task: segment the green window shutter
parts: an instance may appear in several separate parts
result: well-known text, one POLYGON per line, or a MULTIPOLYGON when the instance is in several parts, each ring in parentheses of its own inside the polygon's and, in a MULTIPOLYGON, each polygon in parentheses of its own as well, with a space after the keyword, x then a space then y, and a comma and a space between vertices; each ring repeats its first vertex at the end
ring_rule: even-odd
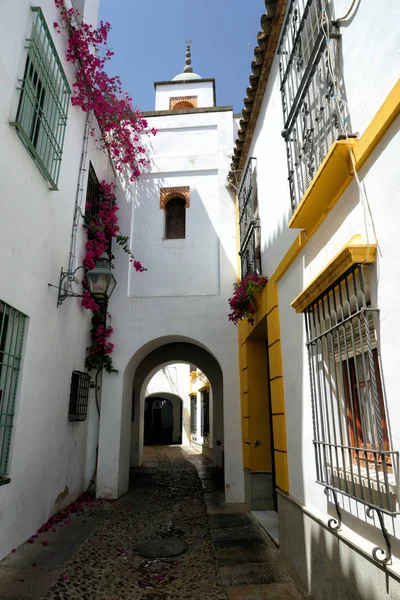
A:
POLYGON ((15 403, 20 365, 21 361, 23 340, 26 316, 0 300, 0 478, 8 474, 8 462, 13 424, 15 403))
POLYGON ((9 123, 16 128, 24 144, 36 163, 43 176, 47 179, 52 190, 57 190, 66 127, 69 102, 71 91, 42 12, 39 7, 32 7, 33 24, 31 37, 27 39, 27 56, 23 79, 20 80, 20 97, 15 121, 9 123))

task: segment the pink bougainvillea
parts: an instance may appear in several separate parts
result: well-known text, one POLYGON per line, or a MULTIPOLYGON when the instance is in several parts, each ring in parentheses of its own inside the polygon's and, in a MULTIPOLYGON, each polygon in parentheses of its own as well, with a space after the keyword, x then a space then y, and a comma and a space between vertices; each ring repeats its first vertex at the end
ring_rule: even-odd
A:
MULTIPOLYGON (((140 137, 143 133, 156 135, 155 128, 148 131, 148 122, 140 116, 139 110, 133 111, 132 100, 122 89, 121 81, 118 76, 110 77, 105 71, 106 62, 115 54, 106 48, 110 24, 100 21, 98 29, 84 22, 75 8, 66 8, 64 0, 54 0, 60 14, 60 23, 55 21, 53 25, 59 34, 63 26, 68 34, 68 45, 65 59, 76 66, 76 79, 73 85, 72 105, 80 108, 85 112, 93 112, 101 130, 101 139, 96 139, 109 154, 117 172, 128 171, 131 182, 139 177, 142 167, 148 163, 145 147, 140 142, 140 137)), ((112 259, 111 244, 113 240, 127 253, 134 269, 138 272, 146 271, 140 261, 135 260, 129 246, 129 237, 119 234, 115 185, 102 181, 100 185, 99 198, 96 212, 85 219, 84 224, 87 234, 86 251, 83 263, 87 270, 95 268, 97 261, 105 251, 112 259)), ((105 369, 109 372, 115 372, 111 358, 114 345, 108 340, 113 331, 107 324, 107 303, 96 301, 91 295, 85 278, 83 283, 82 306, 92 312, 91 344, 87 349, 85 364, 87 371, 105 369)), ((94 127, 90 133, 95 136, 94 127)))
POLYGON ((265 286, 267 282, 267 278, 255 273, 245 277, 239 282, 234 284, 234 294, 229 300, 229 305, 231 309, 231 312, 228 316, 229 320, 233 322, 236 326, 239 320, 247 319, 250 324, 254 324, 253 315, 256 313, 257 309, 256 299, 254 297, 254 292, 261 291, 265 286))
MULTIPOLYGON (((118 209, 115 193, 115 185, 102 181, 100 184, 96 211, 84 219, 84 227, 87 233, 86 252, 83 263, 88 270, 95 268, 96 262, 105 251, 110 255, 112 241, 116 242, 129 256, 130 261, 137 272, 142 272, 146 270, 139 261, 135 260, 129 246, 129 238, 120 234, 117 215, 118 209)), ((111 355, 115 345, 108 340, 113 332, 112 328, 106 324, 107 318, 107 303, 96 301, 89 292, 87 281, 83 280, 83 289, 82 306, 92 312, 91 344, 87 349, 85 364, 87 371, 104 368, 109 372, 115 372, 112 362, 111 355)))
MULTIPOLYGON (((109 23, 101 21, 98 28, 83 22, 77 10, 73 8, 66 9, 64 0, 55 0, 55 4, 59 8, 61 25, 68 31, 68 46, 66 56, 67 61, 72 63, 77 67, 76 79, 73 85, 73 95, 71 101, 74 106, 78 106, 85 112, 93 111, 97 119, 102 135, 101 141, 103 148, 109 152, 117 171, 121 172, 128 168, 130 179, 135 180, 140 174, 142 167, 148 163, 145 147, 140 143, 140 137, 143 133, 156 135, 156 129, 148 130, 148 124, 139 111, 132 108, 132 98, 122 88, 121 80, 118 76, 110 77, 105 70, 105 65, 115 53, 106 48, 108 35, 111 27, 109 23)), ((53 26, 60 32, 60 24, 54 21, 53 26)), ((93 128, 90 135, 96 136, 93 128)))

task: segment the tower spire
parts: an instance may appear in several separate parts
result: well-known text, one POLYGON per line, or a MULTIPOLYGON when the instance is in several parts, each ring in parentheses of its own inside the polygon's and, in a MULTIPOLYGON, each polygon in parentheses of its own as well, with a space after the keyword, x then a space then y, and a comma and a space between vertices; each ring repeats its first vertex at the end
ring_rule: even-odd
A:
POLYGON ((189 38, 186 42, 186 58, 185 62, 184 73, 193 73, 193 69, 191 65, 191 44, 194 42, 190 39, 189 38))

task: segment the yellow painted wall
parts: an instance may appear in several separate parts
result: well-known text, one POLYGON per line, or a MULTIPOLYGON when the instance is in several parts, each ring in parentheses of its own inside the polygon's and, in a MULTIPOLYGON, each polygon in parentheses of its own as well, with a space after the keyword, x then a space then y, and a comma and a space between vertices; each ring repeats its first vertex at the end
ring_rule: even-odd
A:
POLYGON ((272 452, 274 452, 275 464, 275 475, 277 486, 284 491, 288 491, 287 455, 286 450, 286 432, 283 387, 278 298, 276 281, 272 277, 258 299, 259 308, 255 316, 255 326, 250 326, 245 320, 238 323, 241 402, 242 430, 244 467, 252 472, 272 472, 273 466, 272 452), (271 407, 274 447, 271 446, 270 405, 271 407), (268 387, 268 360, 271 381, 268 387))
MULTIPOLYGON (((240 381, 242 410, 243 454, 245 468, 254 472, 270 472, 272 468, 270 420, 268 406, 271 405, 274 446, 274 456, 276 485, 283 491, 289 491, 286 439, 285 409, 281 351, 278 294, 277 283, 290 267, 341 195, 353 176, 349 151, 353 154, 356 170, 360 169, 400 112, 400 80, 398 80, 381 107, 360 139, 335 143, 294 214, 289 226, 303 228, 283 258, 258 298, 258 308, 253 327, 246 321, 238 322, 240 381), (267 376, 267 359, 269 364, 270 380, 269 384, 270 398, 268 393, 267 376), (321 204, 321 197, 326 197, 325 205, 321 204), (255 446, 257 440, 261 440, 261 445, 255 446)), ((238 240, 240 239, 237 213, 238 240)))

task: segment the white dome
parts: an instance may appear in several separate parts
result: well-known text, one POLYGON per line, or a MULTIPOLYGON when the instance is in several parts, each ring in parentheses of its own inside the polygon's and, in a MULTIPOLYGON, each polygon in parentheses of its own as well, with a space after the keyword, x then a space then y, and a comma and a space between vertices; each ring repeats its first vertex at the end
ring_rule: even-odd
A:
POLYGON ((191 72, 186 72, 179 74, 172 79, 172 81, 187 80, 197 80, 202 79, 202 77, 195 73, 191 72))

